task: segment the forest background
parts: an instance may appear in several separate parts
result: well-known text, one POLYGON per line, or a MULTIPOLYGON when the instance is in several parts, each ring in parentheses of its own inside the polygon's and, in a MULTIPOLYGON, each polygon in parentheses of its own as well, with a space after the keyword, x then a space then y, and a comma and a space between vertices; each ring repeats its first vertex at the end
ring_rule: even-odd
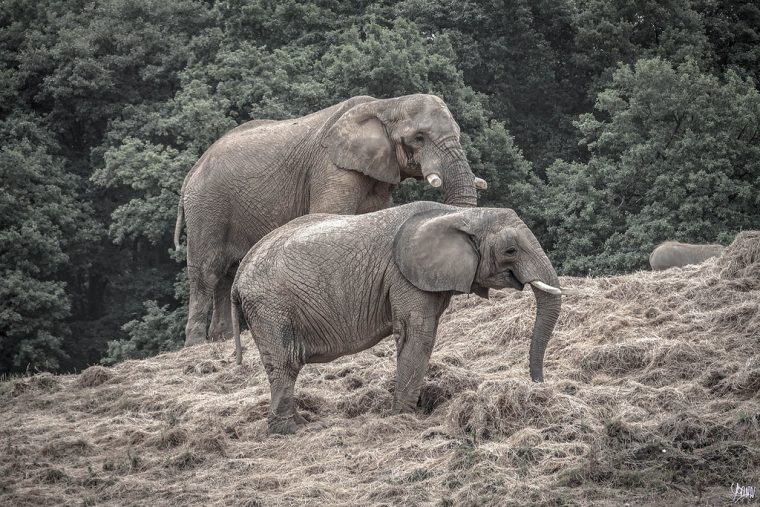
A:
MULTIPOLYGON (((186 308, 184 252, 175 252, 171 243, 181 182, 189 169, 210 144, 229 129, 252 118, 280 119, 304 115, 362 93, 382 98, 414 93, 435 93, 444 99, 462 128, 462 141, 474 172, 489 182, 480 205, 513 207, 534 230, 561 274, 581 276, 620 273, 647 268, 647 253, 663 239, 728 243, 739 230, 760 229, 760 8, 753 0, 406 0, 402 1, 294 0, 3 0, 0 4, 0 373, 46 370, 75 371, 89 364, 149 356, 182 345, 186 308)), ((437 192, 408 180, 397 188, 394 203, 437 198, 437 192)))

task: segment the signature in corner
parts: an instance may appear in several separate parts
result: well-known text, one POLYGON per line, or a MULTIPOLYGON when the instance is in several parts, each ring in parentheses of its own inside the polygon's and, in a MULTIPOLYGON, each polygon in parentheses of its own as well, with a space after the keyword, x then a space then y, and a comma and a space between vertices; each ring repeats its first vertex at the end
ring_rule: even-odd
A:
POLYGON ((737 483, 732 483, 731 487, 731 491, 733 494, 733 501, 737 502, 741 500, 751 500, 755 498, 757 492, 755 486, 744 486, 737 483))

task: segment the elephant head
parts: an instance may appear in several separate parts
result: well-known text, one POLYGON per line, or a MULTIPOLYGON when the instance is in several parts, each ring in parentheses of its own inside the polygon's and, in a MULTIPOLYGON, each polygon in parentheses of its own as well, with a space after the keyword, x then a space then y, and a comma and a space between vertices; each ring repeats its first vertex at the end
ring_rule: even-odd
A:
POLYGON ((460 206, 474 206, 478 203, 476 189, 486 189, 485 181, 473 175, 459 141, 460 129, 442 99, 432 95, 417 94, 395 98, 370 100, 356 105, 344 113, 327 132, 324 143, 334 164, 343 169, 359 171, 380 181, 393 184, 399 183, 403 177, 425 178, 431 185, 442 189, 445 203, 460 206))
POLYGON ((475 293, 488 298, 488 289, 514 288, 520 290, 530 283, 537 301, 537 315, 533 330, 530 351, 530 376, 536 382, 543 382, 543 361, 545 350, 559 315, 561 292, 556 272, 534 235, 512 210, 482 208, 462 210, 433 210, 420 213, 409 218, 400 229, 394 241, 394 258, 402 274, 417 288, 429 292, 454 291, 462 293, 475 293))

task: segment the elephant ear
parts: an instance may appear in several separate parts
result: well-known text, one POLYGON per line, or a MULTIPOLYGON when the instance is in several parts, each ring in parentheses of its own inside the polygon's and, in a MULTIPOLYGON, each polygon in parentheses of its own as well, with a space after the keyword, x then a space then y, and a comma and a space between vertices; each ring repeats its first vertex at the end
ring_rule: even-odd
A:
POLYGON ((464 293, 470 293, 477 271, 480 258, 477 248, 469 236, 472 231, 471 217, 467 211, 453 212, 434 210, 417 214, 407 219, 395 236, 393 249, 395 261, 404 277, 419 289, 432 292, 453 291, 464 293))
POLYGON ((356 105, 344 113, 327 132, 324 143, 328 150, 332 162, 341 169, 358 171, 377 180, 392 184, 400 183, 400 168, 395 155, 395 151, 387 133, 386 127, 381 120, 385 100, 375 100, 356 105))

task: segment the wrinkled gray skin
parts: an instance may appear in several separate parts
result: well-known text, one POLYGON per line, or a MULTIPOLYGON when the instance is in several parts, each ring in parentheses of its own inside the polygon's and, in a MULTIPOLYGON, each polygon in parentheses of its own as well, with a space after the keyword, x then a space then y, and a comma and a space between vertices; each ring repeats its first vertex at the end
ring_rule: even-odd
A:
POLYGON ((649 260, 650 265, 653 270, 662 270, 674 267, 681 267, 692 264, 698 264, 712 257, 716 257, 721 255, 726 248, 717 244, 698 245, 671 241, 667 241, 657 246, 650 255, 649 260))
MULTIPOLYGON (((277 229, 258 242, 242 260, 232 287, 232 313, 238 364, 242 361, 238 320, 241 311, 249 325, 272 388, 268 428, 275 433, 292 433, 303 420, 295 410, 293 391, 297 375, 305 363, 325 362, 367 349, 393 333, 397 347, 397 375, 393 411, 408 412, 415 408, 434 343, 439 320, 454 293, 474 293, 487 298, 488 289, 514 288, 521 291, 526 283, 540 281, 559 288, 558 276, 534 235, 511 209, 459 208, 431 202, 419 202, 363 215, 343 216, 324 214, 304 216, 277 229)), ((543 355, 559 314, 561 297, 533 288, 538 306, 530 350, 530 373, 532 380, 543 381, 543 355)))
POLYGON ((210 147, 187 175, 182 188, 175 231, 175 246, 179 248, 183 218, 186 223, 190 301, 185 345, 205 343, 208 312, 213 303, 213 316, 207 335, 213 340, 231 337, 229 292, 236 265, 254 244, 267 233, 297 217, 312 213, 360 214, 387 208, 395 185, 406 177, 422 178, 435 171, 441 178, 444 202, 460 206, 475 206, 477 198, 473 175, 459 141, 459 128, 443 101, 433 95, 412 95, 379 101, 369 96, 355 97, 334 106, 301 118, 279 121, 252 121, 233 129, 210 147))

